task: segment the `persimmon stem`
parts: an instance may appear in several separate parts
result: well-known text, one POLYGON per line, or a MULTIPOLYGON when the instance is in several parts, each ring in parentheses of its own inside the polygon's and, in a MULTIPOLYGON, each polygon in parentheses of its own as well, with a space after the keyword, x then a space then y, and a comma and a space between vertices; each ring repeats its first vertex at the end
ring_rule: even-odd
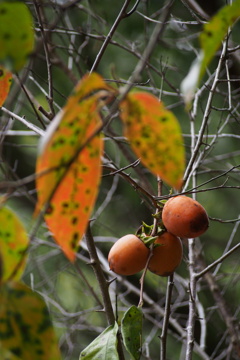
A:
MULTIPOLYGON (((165 308, 163 322, 162 331, 160 339, 161 339, 160 356, 160 360, 166 360, 166 353, 167 337, 167 333, 170 315, 170 308, 172 293, 172 291, 174 283, 173 284, 174 273, 168 277, 168 281, 166 295, 165 308)), ((160 197, 162 194, 162 180, 159 176, 158 179, 158 196, 160 197)))
POLYGON ((160 356, 160 360, 166 360, 166 353, 167 337, 167 333, 170 315, 171 307, 172 290, 173 288, 174 283, 173 281, 174 277, 174 273, 168 277, 168 281, 166 295, 165 310, 163 322, 161 337, 160 336, 161 341, 160 356))
MULTIPOLYGON (((143 271, 143 273, 140 279, 140 297, 138 307, 142 307, 143 305, 143 297, 144 281, 148 267, 149 262, 153 254, 153 248, 154 244, 151 244, 149 248, 150 250, 146 265, 143 271)), ((154 218, 153 227, 150 235, 154 237, 157 233, 158 224, 158 220, 155 216, 154 218)), ((158 182, 158 196, 161 196, 162 190, 162 181, 160 177, 159 176, 157 180, 158 182)), ((156 206, 155 214, 157 214, 159 212, 159 208, 157 207, 156 206)))
POLYGON ((147 270, 148 270, 148 265, 153 253, 153 243, 150 247, 150 250, 148 258, 144 269, 142 275, 140 279, 140 294, 138 307, 142 307, 144 302, 143 297, 144 286, 144 282, 147 270))

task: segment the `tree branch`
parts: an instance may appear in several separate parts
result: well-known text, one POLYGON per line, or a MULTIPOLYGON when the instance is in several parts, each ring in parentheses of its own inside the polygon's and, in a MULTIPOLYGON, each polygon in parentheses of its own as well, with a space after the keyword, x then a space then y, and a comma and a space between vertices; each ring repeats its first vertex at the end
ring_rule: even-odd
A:
MULTIPOLYGON (((102 269, 100 263, 95 246, 89 223, 85 236, 87 245, 90 257, 91 263, 90 263, 92 266, 100 288, 103 300, 104 307, 104 311, 106 315, 108 324, 110 325, 114 325, 115 321, 115 317, 112 306, 111 300, 109 294, 109 284, 105 277, 102 269)), ((119 358, 120 360, 124 360, 124 356, 122 347, 120 334, 118 334, 118 346, 119 358)))

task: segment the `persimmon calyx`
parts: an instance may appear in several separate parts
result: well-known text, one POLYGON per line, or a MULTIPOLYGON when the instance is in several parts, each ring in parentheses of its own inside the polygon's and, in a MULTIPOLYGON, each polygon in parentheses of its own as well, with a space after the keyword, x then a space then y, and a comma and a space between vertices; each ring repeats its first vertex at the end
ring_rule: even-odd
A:
POLYGON ((146 247, 150 248, 152 244, 155 248, 155 242, 158 238, 159 236, 163 234, 166 230, 163 226, 157 226, 157 229, 154 229, 154 225, 149 225, 144 222, 143 223, 142 225, 137 232, 136 236, 143 242, 146 247))
POLYGON ((161 210, 157 212, 154 214, 152 214, 152 216, 153 218, 161 220, 162 214, 162 208, 161 210))
POLYGON ((141 240, 145 245, 145 247, 146 245, 149 249, 151 245, 154 244, 154 243, 158 237, 159 236, 147 236, 143 234, 139 237, 141 240))
POLYGON ((161 209, 163 208, 167 201, 167 199, 162 199, 164 200, 160 200, 157 204, 161 209))

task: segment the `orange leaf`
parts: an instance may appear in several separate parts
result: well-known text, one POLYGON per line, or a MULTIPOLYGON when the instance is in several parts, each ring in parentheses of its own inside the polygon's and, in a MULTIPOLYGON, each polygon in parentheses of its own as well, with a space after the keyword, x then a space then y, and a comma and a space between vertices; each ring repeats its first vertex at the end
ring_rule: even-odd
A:
POLYGON ((0 107, 2 106, 6 99, 10 90, 10 88, 12 81, 12 73, 7 70, 2 66, 0 66, 0 107))
POLYGON ((24 254, 29 244, 29 241, 27 233, 23 225, 20 220, 14 212, 6 207, 1 207, 0 210, 0 271, 0 283, 6 282, 9 278, 13 279, 20 279, 23 273, 25 268, 26 257, 24 254))
POLYGON ((45 215, 45 219, 55 239, 69 260, 73 262, 78 245, 84 233, 97 196, 101 173, 101 158, 103 147, 103 141, 100 135, 96 135, 102 124, 99 109, 112 97, 113 89, 108 86, 99 75, 94 73, 83 78, 77 86, 63 110, 53 121, 41 143, 40 153, 37 162, 36 171, 38 175, 43 174, 37 178, 36 185, 38 192, 38 202, 35 213, 37 214, 45 205, 49 205, 45 215))
POLYGON ((46 222, 49 228, 53 233, 56 240, 69 260, 75 261, 75 252, 84 233, 98 193, 98 187, 100 182, 101 172, 101 159, 103 147, 103 139, 99 136, 95 136, 79 154, 77 159, 69 168, 64 178, 60 183, 50 202, 50 206, 45 216, 46 222))
POLYGON ((183 175, 185 166, 185 155, 183 141, 180 126, 176 118, 173 113, 165 108, 163 104, 154 96, 145 92, 135 92, 129 94, 120 106, 121 112, 121 117, 123 121, 125 130, 125 135, 129 140, 132 148, 135 153, 141 160, 144 166, 148 168, 156 175, 158 175, 171 186, 177 189, 181 189, 183 175))

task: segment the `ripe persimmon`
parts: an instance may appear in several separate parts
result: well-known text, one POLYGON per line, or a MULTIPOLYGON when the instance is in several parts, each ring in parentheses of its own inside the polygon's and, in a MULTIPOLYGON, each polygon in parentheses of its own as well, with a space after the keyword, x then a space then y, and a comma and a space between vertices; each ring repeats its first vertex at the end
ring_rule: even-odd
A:
POLYGON ((157 238, 154 243, 160 245, 153 248, 153 253, 149 261, 148 268, 150 271, 160 276, 168 276, 174 272, 177 267, 178 267, 182 260, 183 252, 182 243, 180 239, 174 235, 168 232, 165 232, 157 238))
POLYGON ((122 237, 118 240, 116 242, 112 247, 109 252, 108 259, 109 265, 111 270, 120 275, 131 275, 135 274, 143 269, 146 265, 149 254, 149 250, 140 239, 136 236, 132 234, 129 234, 122 237))
POLYGON ((208 228, 209 224, 208 216, 203 206, 198 202, 186 196, 180 195, 169 199, 165 204, 163 208, 162 215, 162 221, 168 232, 180 237, 190 238, 194 238, 199 236, 205 232, 208 228))

